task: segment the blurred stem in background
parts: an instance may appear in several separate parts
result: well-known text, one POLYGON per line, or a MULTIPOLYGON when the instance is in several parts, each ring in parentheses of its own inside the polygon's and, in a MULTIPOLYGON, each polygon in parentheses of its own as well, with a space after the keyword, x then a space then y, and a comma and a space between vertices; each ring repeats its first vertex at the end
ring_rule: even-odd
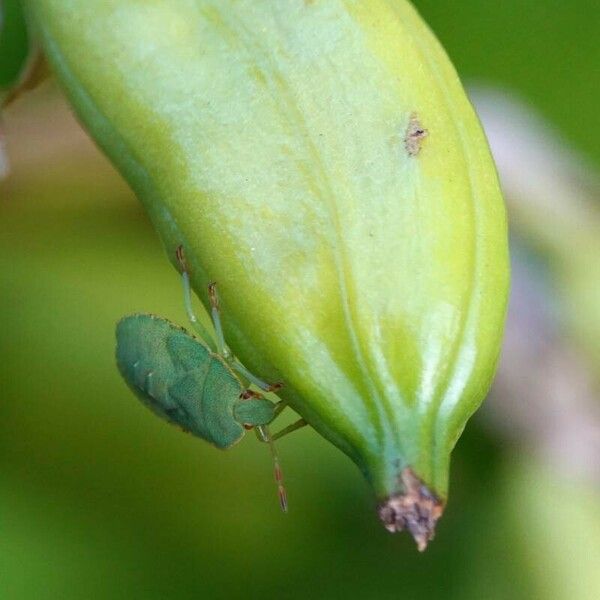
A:
POLYGON ((560 323, 568 337, 578 346, 589 367, 596 371, 596 381, 600 382, 600 257, 600 177, 585 158, 566 146, 558 135, 526 106, 502 92, 483 88, 473 88, 472 95, 490 141, 508 205, 512 232, 539 257, 539 266, 547 273, 546 282, 549 294, 556 296, 560 323))
POLYGON ((598 393, 600 380, 600 180, 583 158, 576 155, 528 108, 506 94, 492 89, 473 89, 472 94, 490 141, 508 204, 511 229, 514 279, 502 359, 488 411, 494 416, 494 421, 515 444, 525 444, 568 477, 578 477, 600 486, 600 404, 598 393))
POLYGON ((589 163, 566 146, 559 136, 524 104, 507 93, 491 88, 473 88, 471 92, 492 147, 509 209, 513 270, 511 300, 501 363, 484 416, 517 452, 512 458, 505 499, 512 523, 522 534, 528 564, 543 599, 597 598, 600 591, 600 398, 600 179, 589 163))

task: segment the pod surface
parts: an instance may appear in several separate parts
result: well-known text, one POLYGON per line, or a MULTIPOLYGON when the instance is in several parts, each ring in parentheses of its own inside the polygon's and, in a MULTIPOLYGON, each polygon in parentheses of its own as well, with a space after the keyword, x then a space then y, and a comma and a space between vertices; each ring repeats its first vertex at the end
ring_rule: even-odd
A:
POLYGON ((413 8, 403 0, 155 0, 148 2, 129 0, 30 0, 29 4, 50 58, 83 122, 134 188, 147 209, 175 265, 175 248, 182 243, 191 266, 193 286, 206 304, 205 285, 211 280, 218 281, 227 342, 250 369, 265 378, 286 383, 281 394, 312 426, 351 457, 366 475, 380 501, 408 492, 407 472, 442 504, 447 496, 449 455, 469 416, 478 407, 490 384, 500 346, 508 285, 507 241, 504 208, 494 168, 482 130, 448 57, 413 8))

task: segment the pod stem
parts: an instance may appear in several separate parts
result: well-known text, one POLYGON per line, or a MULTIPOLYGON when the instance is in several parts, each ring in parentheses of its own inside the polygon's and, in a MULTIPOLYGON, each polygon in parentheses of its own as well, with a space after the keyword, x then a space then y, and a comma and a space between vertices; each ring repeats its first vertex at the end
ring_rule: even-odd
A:
POLYGON ((403 493, 391 496, 378 506, 378 510, 380 518, 387 530, 393 533, 407 529, 413 537, 420 552, 424 552, 429 542, 434 538, 436 524, 443 512, 444 508, 443 502, 437 498, 415 474, 411 468, 405 468, 400 475, 401 482, 404 489, 403 493))

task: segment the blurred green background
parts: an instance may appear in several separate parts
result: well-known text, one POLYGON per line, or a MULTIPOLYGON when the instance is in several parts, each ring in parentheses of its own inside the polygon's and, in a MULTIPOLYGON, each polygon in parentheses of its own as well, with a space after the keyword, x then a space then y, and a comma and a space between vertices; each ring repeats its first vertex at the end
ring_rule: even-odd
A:
MULTIPOLYGON (((179 277, 168 263, 142 209, 115 172, 76 125, 53 82, 12 104, 3 117, 12 174, 0 184, 0 386, 0 599, 185 599, 190 598, 457 599, 600 599, 600 495, 597 479, 569 477, 540 452, 529 451, 480 414, 470 423, 454 454, 450 503, 429 551, 420 556, 407 536, 391 536, 379 525, 369 490, 352 463, 313 432, 305 429, 279 443, 290 501, 290 514, 279 513, 267 449, 250 436, 230 452, 221 453, 155 418, 127 391, 114 366, 114 324, 123 314, 149 310, 185 324, 179 277)), ((502 86, 526 100, 596 167, 600 167, 600 3, 591 0, 557 1, 509 0, 505 2, 422 0, 415 2, 448 51, 463 78, 502 86)))

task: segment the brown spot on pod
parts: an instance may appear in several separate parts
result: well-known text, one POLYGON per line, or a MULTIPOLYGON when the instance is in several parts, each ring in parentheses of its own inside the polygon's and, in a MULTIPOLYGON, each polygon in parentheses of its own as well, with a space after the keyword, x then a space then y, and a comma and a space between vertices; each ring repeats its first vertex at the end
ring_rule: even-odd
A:
POLYGON ((405 134, 404 142, 406 150, 409 156, 414 156, 418 155, 421 149, 422 141, 425 138, 429 135, 428 130, 423 127, 418 117, 417 113, 412 113, 405 134))

